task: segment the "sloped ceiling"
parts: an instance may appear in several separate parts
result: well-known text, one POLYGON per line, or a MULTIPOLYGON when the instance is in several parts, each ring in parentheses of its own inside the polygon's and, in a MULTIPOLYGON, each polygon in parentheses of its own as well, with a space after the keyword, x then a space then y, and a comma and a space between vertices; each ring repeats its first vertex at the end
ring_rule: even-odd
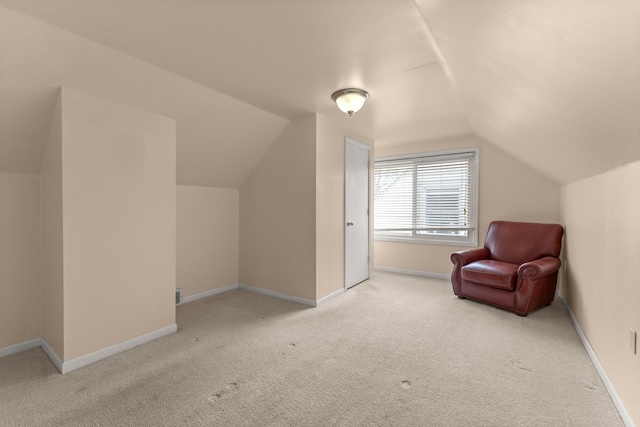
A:
POLYGON ((640 159, 640 3, 636 0, 498 0, 486 1, 464 0, 241 0, 191 1, 177 0, 0 0, 0 172, 39 173, 57 86, 61 85, 177 119, 178 184, 238 188, 290 118, 316 113, 382 146, 443 139, 476 133, 561 185, 640 159), (336 109, 329 96, 334 90, 351 86, 362 87, 372 94, 364 109, 350 118, 336 109))
POLYGON ((568 1, 542 0, 494 0, 490 1, 440 0, 416 0, 417 4, 446 63, 450 78, 469 123, 476 133, 560 184, 564 184, 600 173, 640 158, 640 3, 636 0, 578 0, 568 1))
POLYGON ((414 142, 473 133, 460 109, 437 56, 429 42, 426 25, 412 0, 355 0, 339 1, 287 0, 272 1, 244 0, 191 1, 175 0, 98 1, 94 0, 0 0, 2 23, 8 41, 0 49, 14 59, 5 61, 0 83, 0 124, 11 130, 11 141, 0 143, 0 170, 37 172, 48 123, 45 117, 52 104, 54 86, 61 85, 176 118, 178 130, 178 183, 196 185, 238 187, 289 119, 315 113, 380 144, 414 142), (353 86, 365 88, 371 95, 365 108, 352 118, 339 111, 329 97, 337 89, 353 86), (17 158, 15 146, 29 147, 30 156, 17 158), (21 104, 21 111, 14 110, 15 102, 21 104))

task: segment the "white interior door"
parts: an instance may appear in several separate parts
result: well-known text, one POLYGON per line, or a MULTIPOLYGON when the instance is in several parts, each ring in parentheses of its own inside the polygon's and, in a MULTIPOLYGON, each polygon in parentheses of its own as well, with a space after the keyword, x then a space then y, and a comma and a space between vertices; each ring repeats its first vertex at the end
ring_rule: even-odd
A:
POLYGON ((345 182, 345 287, 349 288, 369 278, 370 249, 369 234, 369 214, 370 148, 347 137, 346 141, 345 182))

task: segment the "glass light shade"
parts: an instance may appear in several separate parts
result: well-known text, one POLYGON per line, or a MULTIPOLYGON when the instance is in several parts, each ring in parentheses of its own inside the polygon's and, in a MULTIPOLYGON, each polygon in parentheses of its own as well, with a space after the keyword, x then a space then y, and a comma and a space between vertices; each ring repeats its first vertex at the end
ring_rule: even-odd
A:
POLYGON ((332 95, 332 98, 336 103, 339 109, 351 116, 355 112, 359 111, 363 106, 368 97, 368 93, 366 91, 359 89, 343 89, 336 92, 332 95))

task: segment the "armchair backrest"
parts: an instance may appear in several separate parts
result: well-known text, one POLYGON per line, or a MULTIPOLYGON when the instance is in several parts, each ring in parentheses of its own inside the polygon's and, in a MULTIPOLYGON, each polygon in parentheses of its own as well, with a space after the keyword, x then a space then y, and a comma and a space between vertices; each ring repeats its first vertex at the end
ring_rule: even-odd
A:
POLYGON ((559 258, 564 230, 562 226, 557 224, 526 223, 521 222, 495 221, 490 224, 484 247, 489 250, 491 259, 514 264, 520 264, 548 256, 559 258))

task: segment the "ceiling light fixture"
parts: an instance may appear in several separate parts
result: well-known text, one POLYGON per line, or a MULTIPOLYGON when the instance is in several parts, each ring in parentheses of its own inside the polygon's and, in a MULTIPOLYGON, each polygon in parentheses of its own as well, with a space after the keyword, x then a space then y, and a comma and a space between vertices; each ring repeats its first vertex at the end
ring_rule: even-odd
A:
POLYGON ((342 89, 335 92, 331 95, 332 100, 335 102, 340 110, 346 113, 350 116, 361 109, 365 102, 368 98, 369 94, 365 90, 354 88, 348 88, 346 89, 342 89))

